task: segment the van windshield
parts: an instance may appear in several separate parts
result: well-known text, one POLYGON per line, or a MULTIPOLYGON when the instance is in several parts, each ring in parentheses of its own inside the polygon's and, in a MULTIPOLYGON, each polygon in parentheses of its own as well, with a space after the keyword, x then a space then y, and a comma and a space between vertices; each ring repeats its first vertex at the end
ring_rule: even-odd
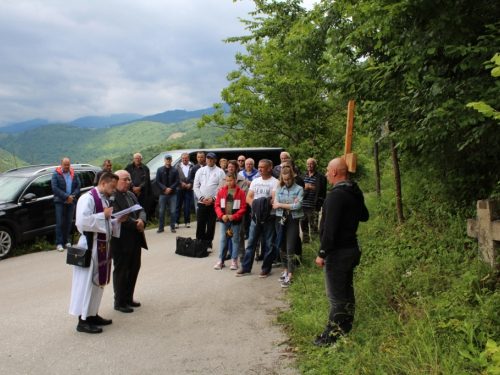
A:
POLYGON ((150 170, 151 174, 156 174, 157 169, 160 167, 164 166, 165 162, 164 161, 164 156, 168 154, 172 155, 172 165, 176 165, 180 160, 182 153, 183 152, 178 152, 175 151, 171 152, 161 153, 152 159, 146 164, 150 170))

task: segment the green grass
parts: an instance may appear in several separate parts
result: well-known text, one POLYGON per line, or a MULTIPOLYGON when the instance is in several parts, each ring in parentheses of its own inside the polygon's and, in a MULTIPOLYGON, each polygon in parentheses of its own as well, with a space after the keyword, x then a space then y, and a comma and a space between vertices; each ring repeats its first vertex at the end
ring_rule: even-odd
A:
POLYGON ((386 190, 380 199, 374 193, 366 199, 371 216, 369 222, 361 225, 357 236, 362 245, 363 256, 355 275, 356 313, 353 331, 333 347, 317 348, 309 344, 325 327, 329 309, 325 293, 323 273, 314 263, 319 242, 304 246, 303 264, 294 275, 295 281, 288 291, 290 309, 282 312, 278 318, 291 338, 291 346, 298 348, 297 366, 305 374, 473 374, 500 373, 491 351, 485 352, 487 339, 500 343, 500 320, 498 316, 500 301, 496 271, 486 266, 478 259, 476 240, 466 237, 466 216, 448 214, 440 205, 433 209, 428 202, 433 200, 413 199, 408 190, 406 205, 407 221, 399 227, 395 221, 394 193, 386 190))

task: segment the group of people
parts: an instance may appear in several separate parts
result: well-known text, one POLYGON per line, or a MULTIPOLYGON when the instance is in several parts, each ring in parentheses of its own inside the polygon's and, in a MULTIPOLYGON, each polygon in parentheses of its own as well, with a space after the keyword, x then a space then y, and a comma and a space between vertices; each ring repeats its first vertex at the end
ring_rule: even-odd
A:
MULTIPOLYGON (((313 341, 313 345, 330 345, 351 330, 354 318, 355 302, 353 284, 353 272, 361 257, 356 235, 359 222, 368 220, 368 213, 362 193, 356 183, 349 180, 347 166, 343 158, 334 159, 328 164, 326 176, 317 171, 317 162, 314 158, 307 159, 307 171, 301 175, 287 152, 280 154, 281 164, 274 166, 269 159, 261 159, 256 169, 254 160, 241 155, 235 160, 226 160, 218 167, 216 154, 199 152, 197 156, 198 165, 190 163, 188 154, 183 154, 179 164, 173 168, 171 155, 165 155, 165 165, 157 170, 157 184, 159 188, 160 215, 158 233, 164 232, 166 205, 170 207, 170 222, 172 233, 179 226, 183 204, 185 225, 189 228, 191 199, 195 202, 197 222, 196 238, 205 242, 211 252, 217 220, 220 223, 219 257, 214 268, 220 270, 225 267, 225 253, 229 250, 232 268, 238 278, 251 273, 258 245, 262 246, 263 261, 259 278, 269 277, 276 259, 282 263, 283 271, 279 279, 285 289, 292 283, 296 261, 301 255, 301 245, 310 241, 315 235, 319 235, 320 247, 316 261, 317 266, 324 268, 326 291, 331 306, 325 330, 313 341), (327 181, 332 187, 327 197, 327 181), (321 220, 318 227, 318 217, 321 210, 321 220), (238 270, 238 257, 242 267, 238 270)), ((144 209, 113 218, 112 213, 139 204, 144 207, 151 184, 147 167, 143 164, 141 154, 134 154, 134 161, 124 170, 111 173, 111 160, 106 160, 93 190, 79 198, 76 213, 76 225, 81 235, 78 246, 91 249, 93 261, 90 268, 74 268, 70 314, 78 316, 77 331, 95 333, 103 332, 101 326, 113 323, 97 314, 104 286, 109 283, 111 275, 111 258, 114 264, 113 279, 116 310, 126 313, 141 305, 133 299, 135 285, 140 267, 141 249, 147 247, 144 231, 146 216, 144 209)), ((78 177, 70 167, 70 159, 64 158, 54 174, 52 181, 57 216, 56 239, 58 250, 70 245, 67 218, 73 215, 80 187, 78 177)))

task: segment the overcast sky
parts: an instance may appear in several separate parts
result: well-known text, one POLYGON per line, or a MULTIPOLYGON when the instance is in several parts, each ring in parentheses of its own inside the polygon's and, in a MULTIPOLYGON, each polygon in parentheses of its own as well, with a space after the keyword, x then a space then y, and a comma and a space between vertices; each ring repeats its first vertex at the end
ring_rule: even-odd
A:
MULTIPOLYGON (((236 68, 234 56, 237 51, 244 51, 244 47, 238 44, 226 44, 221 41, 228 37, 248 34, 238 18, 249 19, 248 13, 256 8, 252 0, 242 0, 234 3, 229 0, 0 0, 0 125, 43 117, 51 121, 70 121, 82 116, 105 116, 121 113, 136 113, 148 115, 176 109, 194 110, 210 107, 215 102, 220 102, 220 91, 228 85, 226 75, 236 68)), ((303 6, 310 7, 314 0, 306 0, 303 6)))

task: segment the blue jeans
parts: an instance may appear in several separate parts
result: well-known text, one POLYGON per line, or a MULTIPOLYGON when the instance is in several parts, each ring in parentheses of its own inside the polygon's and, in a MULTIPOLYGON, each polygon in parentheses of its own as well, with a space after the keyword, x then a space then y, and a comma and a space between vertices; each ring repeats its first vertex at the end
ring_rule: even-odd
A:
POLYGON ((75 211, 76 206, 75 203, 69 204, 59 203, 55 203, 56 219, 56 245, 64 245, 69 242, 69 236, 71 229, 75 211))
POLYGON ((327 297, 330 303, 330 308, 328 322, 325 332, 326 334, 335 333, 346 334, 351 330, 354 318, 355 308, 355 298, 353 284, 353 273, 355 268, 359 263, 361 255, 359 247, 347 249, 338 249, 334 252, 326 257, 324 271, 326 290, 327 297))
POLYGON ((266 249, 262 267, 262 271, 269 273, 272 269, 272 263, 275 257, 275 240, 276 236, 275 225, 275 215, 271 215, 264 224, 260 224, 258 225, 252 220, 250 227, 249 238, 242 265, 242 270, 245 272, 251 272, 255 254, 256 246, 261 233, 264 233, 266 241, 266 249))
POLYGON ((176 212, 176 204, 177 198, 176 194, 172 194, 168 195, 161 194, 159 197, 159 229, 163 229, 165 224, 165 213, 167 202, 170 210, 170 224, 171 228, 175 228, 176 212))
POLYGON ((232 251, 231 256, 233 260, 237 260, 239 252, 238 248, 239 246, 239 238, 240 224, 234 224, 229 221, 225 224, 222 220, 220 223, 220 236, 219 259, 224 260, 222 258, 223 250, 227 240, 225 232, 231 227, 233 231, 233 236, 231 240, 232 246, 232 251))
POLYGON ((180 225, 181 213, 181 207, 184 202, 184 219, 186 224, 190 223, 190 210, 191 206, 192 190, 181 189, 177 189, 176 193, 177 197, 176 216, 176 223, 180 225))

